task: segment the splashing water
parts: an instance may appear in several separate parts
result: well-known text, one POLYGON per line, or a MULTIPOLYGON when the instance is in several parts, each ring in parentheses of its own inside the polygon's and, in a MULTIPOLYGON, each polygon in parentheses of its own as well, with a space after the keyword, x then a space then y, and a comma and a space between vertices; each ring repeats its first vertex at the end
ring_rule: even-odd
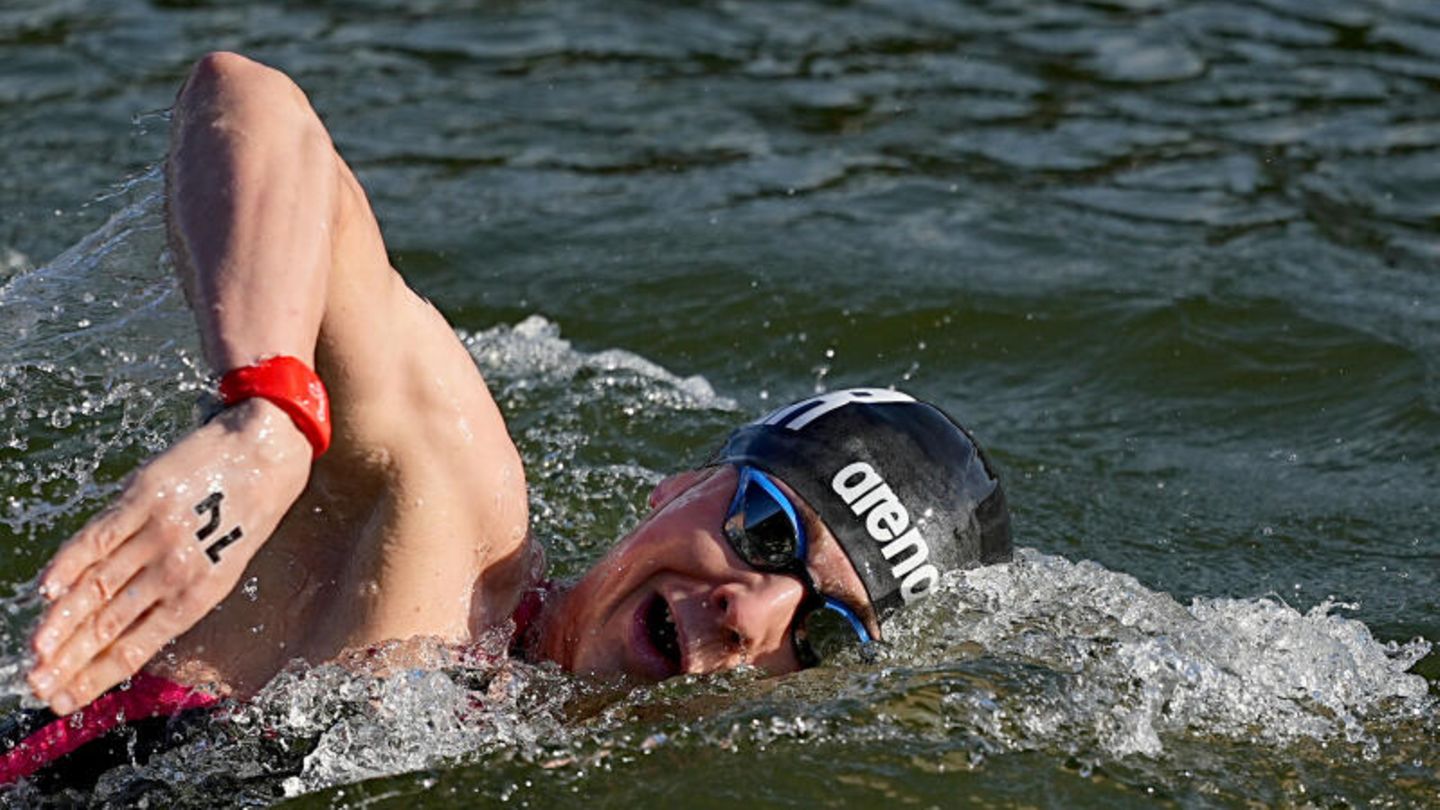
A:
POLYGON ((192 399, 206 384, 187 310, 165 268, 159 168, 138 176, 115 191, 122 204, 106 223, 43 267, 21 270, 0 286, 0 454, 0 485, 5 507, 0 512, 0 546, 9 551, 10 597, 3 599, 4 632, 0 660, 0 696, 28 695, 20 679, 25 660, 19 651, 40 606, 33 584, 17 574, 36 572, 49 554, 114 492, 120 479, 142 460, 163 448, 192 422, 192 399))
MULTIPOLYGON (((940 804, 914 778, 903 786, 854 776, 847 761, 892 762, 910 776, 986 770, 996 775, 1035 767, 1030 755, 1056 756, 1082 777, 1226 801, 1241 799, 1288 767, 1323 772, 1357 759, 1370 762, 1396 802, 1435 799, 1437 708, 1424 679, 1407 671, 1431 650, 1429 642, 1381 643, 1332 600, 1301 613, 1278 599, 1194 599, 1188 606, 1103 566, 1022 550, 1013 563, 951 575, 924 608, 900 620, 878 662, 824 668, 774 680, 752 670, 636 688, 587 683, 545 667, 506 660, 494 639, 393 672, 371 673, 331 665, 286 671, 249 704, 222 712, 143 765, 119 767, 103 775, 92 791, 18 787, 4 798, 18 802, 207 805, 222 795, 235 804, 260 803, 321 791, 332 798, 450 793, 543 804, 592 787, 617 800, 644 801, 646 781, 625 778, 694 761, 714 766, 699 781, 724 779, 730 768, 785 762, 848 785, 940 804)), ((191 401, 207 384, 183 302, 168 274, 162 246, 157 175, 152 172, 126 189, 129 201, 105 226, 44 267, 17 273, 0 287, 0 403, 5 545, 15 555, 10 570, 30 572, 111 493, 126 471, 191 425, 191 401)), ((560 325, 534 314, 515 325, 460 333, 509 417, 532 478, 535 522, 562 575, 576 572, 611 537, 638 518, 644 492, 682 453, 705 447, 745 415, 701 376, 683 376, 623 349, 582 350, 560 336, 560 325)), ((12 710, 23 695, 23 640, 37 610, 33 590, 17 574, 5 607, 0 696, 12 710)), ((1271 795, 1274 801, 1299 801, 1307 783, 1271 795)), ((1362 782, 1341 772, 1338 796, 1362 782)))
POLYGON ((1432 709, 1424 679, 1405 672, 1430 651, 1430 644, 1420 639, 1404 644, 1376 642, 1364 624, 1335 614, 1336 604, 1328 601, 1302 613, 1274 599, 1195 599, 1187 609, 1168 595, 1146 589, 1133 578, 1084 561, 1077 563, 1023 549, 1014 563, 953 574, 940 601, 901 630, 909 641, 936 635, 948 641, 943 650, 974 642, 992 656, 1041 664, 1059 675, 1056 692, 1025 708, 1017 723, 1036 738, 1063 727, 1088 735, 1107 756, 1162 755, 1161 734, 1203 729, 1206 733, 1285 744, 1303 737, 1323 741, 1338 735, 1374 754, 1379 743, 1362 724, 1384 707, 1420 712, 1432 709))
POLYGON ((133 199, 103 226, 45 266, 10 279, 0 290, 0 351, 5 358, 0 377, 0 482, 8 504, 1 519, 9 539, 34 540, 59 528, 73 528, 76 514, 91 511, 115 483, 117 467, 124 471, 163 447, 191 421, 191 399, 205 384, 206 374, 198 361, 197 342, 175 285, 164 268, 159 169, 133 180, 123 191, 133 199))

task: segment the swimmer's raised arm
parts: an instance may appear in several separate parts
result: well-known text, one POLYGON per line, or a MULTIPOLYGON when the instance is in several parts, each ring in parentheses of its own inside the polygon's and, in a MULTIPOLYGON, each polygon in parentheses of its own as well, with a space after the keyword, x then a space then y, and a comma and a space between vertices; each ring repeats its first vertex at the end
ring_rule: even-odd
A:
MULTIPOLYGON (((385 507, 395 490, 431 495, 441 505, 473 497, 475 491, 495 491, 495 508, 404 523, 413 553, 386 557, 384 571, 396 587, 415 592, 415 602, 471 586, 477 575, 473 550, 459 565, 451 549, 487 538, 523 537, 526 521, 523 474, 504 425, 473 363, 442 317, 409 290, 390 266, 366 198, 300 89, 284 74, 233 54, 213 54, 198 62, 176 101, 167 174, 167 210, 173 254, 211 366, 219 374, 273 355, 294 355, 317 370, 330 392, 335 433, 331 450, 312 467, 311 445, 280 408, 263 399, 245 400, 183 438, 130 477, 116 501, 63 546, 40 579, 51 604, 31 640, 37 663, 28 680, 37 695, 65 715, 139 670, 166 644, 194 625, 233 590, 249 563, 311 480, 320 477, 327 492, 349 491, 349 504, 368 500, 379 513, 410 513, 385 507), (216 535, 230 539, 216 554, 216 535)), ((379 633, 435 632, 410 605, 367 619, 379 633)))
MULTIPOLYGON (((32 639, 37 663, 29 681, 38 696, 64 715, 140 669, 165 644, 194 624, 232 589, 251 558, 301 492, 310 473, 311 447, 281 409, 264 399, 248 399, 187 436, 132 475, 118 500, 62 547, 41 578, 42 593, 54 601, 32 639), (229 542, 209 554, 201 542, 218 543, 221 537, 229 542)), ((199 62, 176 101, 167 174, 171 247, 212 369, 222 373, 272 355, 292 355, 313 366, 318 331, 324 308, 337 183, 330 140, 298 89, 284 76, 232 55, 215 55, 199 62)))
POLYGON ((221 372, 255 362, 268 355, 292 355, 313 366, 316 341, 325 304, 340 178, 330 138, 302 92, 286 75, 232 54, 215 54, 198 62, 180 93, 173 111, 171 148, 166 168, 170 245, 199 329, 203 347, 212 368, 221 372))

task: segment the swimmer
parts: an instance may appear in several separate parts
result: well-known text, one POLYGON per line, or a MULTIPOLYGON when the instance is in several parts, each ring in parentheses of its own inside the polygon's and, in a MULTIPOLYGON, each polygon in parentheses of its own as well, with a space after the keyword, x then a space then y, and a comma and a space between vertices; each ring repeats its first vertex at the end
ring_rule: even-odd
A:
POLYGON ((301 90, 286 75, 237 55, 217 52, 197 62, 176 100, 165 179, 170 249, 224 405, 216 415, 136 470, 113 503, 64 544, 39 577, 47 608, 30 640, 35 662, 27 683, 57 716, 69 715, 131 677, 158 696, 173 684, 246 700, 295 658, 317 665, 394 639, 431 638, 459 646, 513 625, 512 653, 580 673, 652 681, 749 665, 778 675, 883 638, 888 619, 927 596, 947 570, 1010 559, 1009 518, 999 480, 971 435, 938 409, 894 390, 854 389, 822 394, 775 411, 734 431, 705 466, 665 478, 649 496, 650 513, 577 581, 547 583, 542 550, 530 534, 525 474, 516 447, 475 363, 440 313, 410 289, 392 267, 364 192, 301 90))

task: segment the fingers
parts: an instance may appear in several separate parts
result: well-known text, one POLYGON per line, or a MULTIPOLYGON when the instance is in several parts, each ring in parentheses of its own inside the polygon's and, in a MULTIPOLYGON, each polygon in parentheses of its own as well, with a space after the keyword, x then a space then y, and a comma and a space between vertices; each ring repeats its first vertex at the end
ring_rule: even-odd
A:
POLYGON ((58 715, 64 716, 89 703, 109 689, 133 675, 168 642, 172 635, 173 623, 164 606, 153 606, 141 619, 107 648, 87 666, 80 670, 48 701, 52 710, 58 715))
MULTIPOLYGON (((151 568, 143 571, 123 587, 117 595, 77 627, 75 631, 53 656, 39 664, 31 677, 31 684, 37 696, 43 700, 51 701, 55 690, 92 666, 92 661, 102 654, 157 602, 164 597, 164 572, 151 568)), ((122 678, 133 674, 148 660, 147 656, 122 678)))
POLYGON ((127 508, 124 500, 96 516, 59 550, 42 575, 40 587, 42 595, 54 600, 68 591, 88 567, 107 556, 128 538, 140 530, 146 519, 146 513, 143 509, 127 508))
POLYGON ((46 659, 64 644, 77 627, 91 618, 95 612, 105 606, 134 575, 156 555, 155 543, 136 538, 130 542, 121 544, 111 555, 83 571, 49 607, 32 640, 32 646, 40 663, 44 663, 46 659))

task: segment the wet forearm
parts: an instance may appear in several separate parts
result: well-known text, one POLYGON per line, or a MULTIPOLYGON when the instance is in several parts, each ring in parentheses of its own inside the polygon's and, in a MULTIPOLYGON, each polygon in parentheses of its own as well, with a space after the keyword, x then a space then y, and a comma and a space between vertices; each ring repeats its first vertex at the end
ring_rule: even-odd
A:
POLYGON ((176 102, 166 185, 172 249, 197 321, 207 358, 216 371, 228 370, 270 355, 293 355, 313 365, 316 339, 325 304, 337 180, 336 158, 327 133, 299 89, 285 75, 232 54, 208 56, 197 64, 176 102))

